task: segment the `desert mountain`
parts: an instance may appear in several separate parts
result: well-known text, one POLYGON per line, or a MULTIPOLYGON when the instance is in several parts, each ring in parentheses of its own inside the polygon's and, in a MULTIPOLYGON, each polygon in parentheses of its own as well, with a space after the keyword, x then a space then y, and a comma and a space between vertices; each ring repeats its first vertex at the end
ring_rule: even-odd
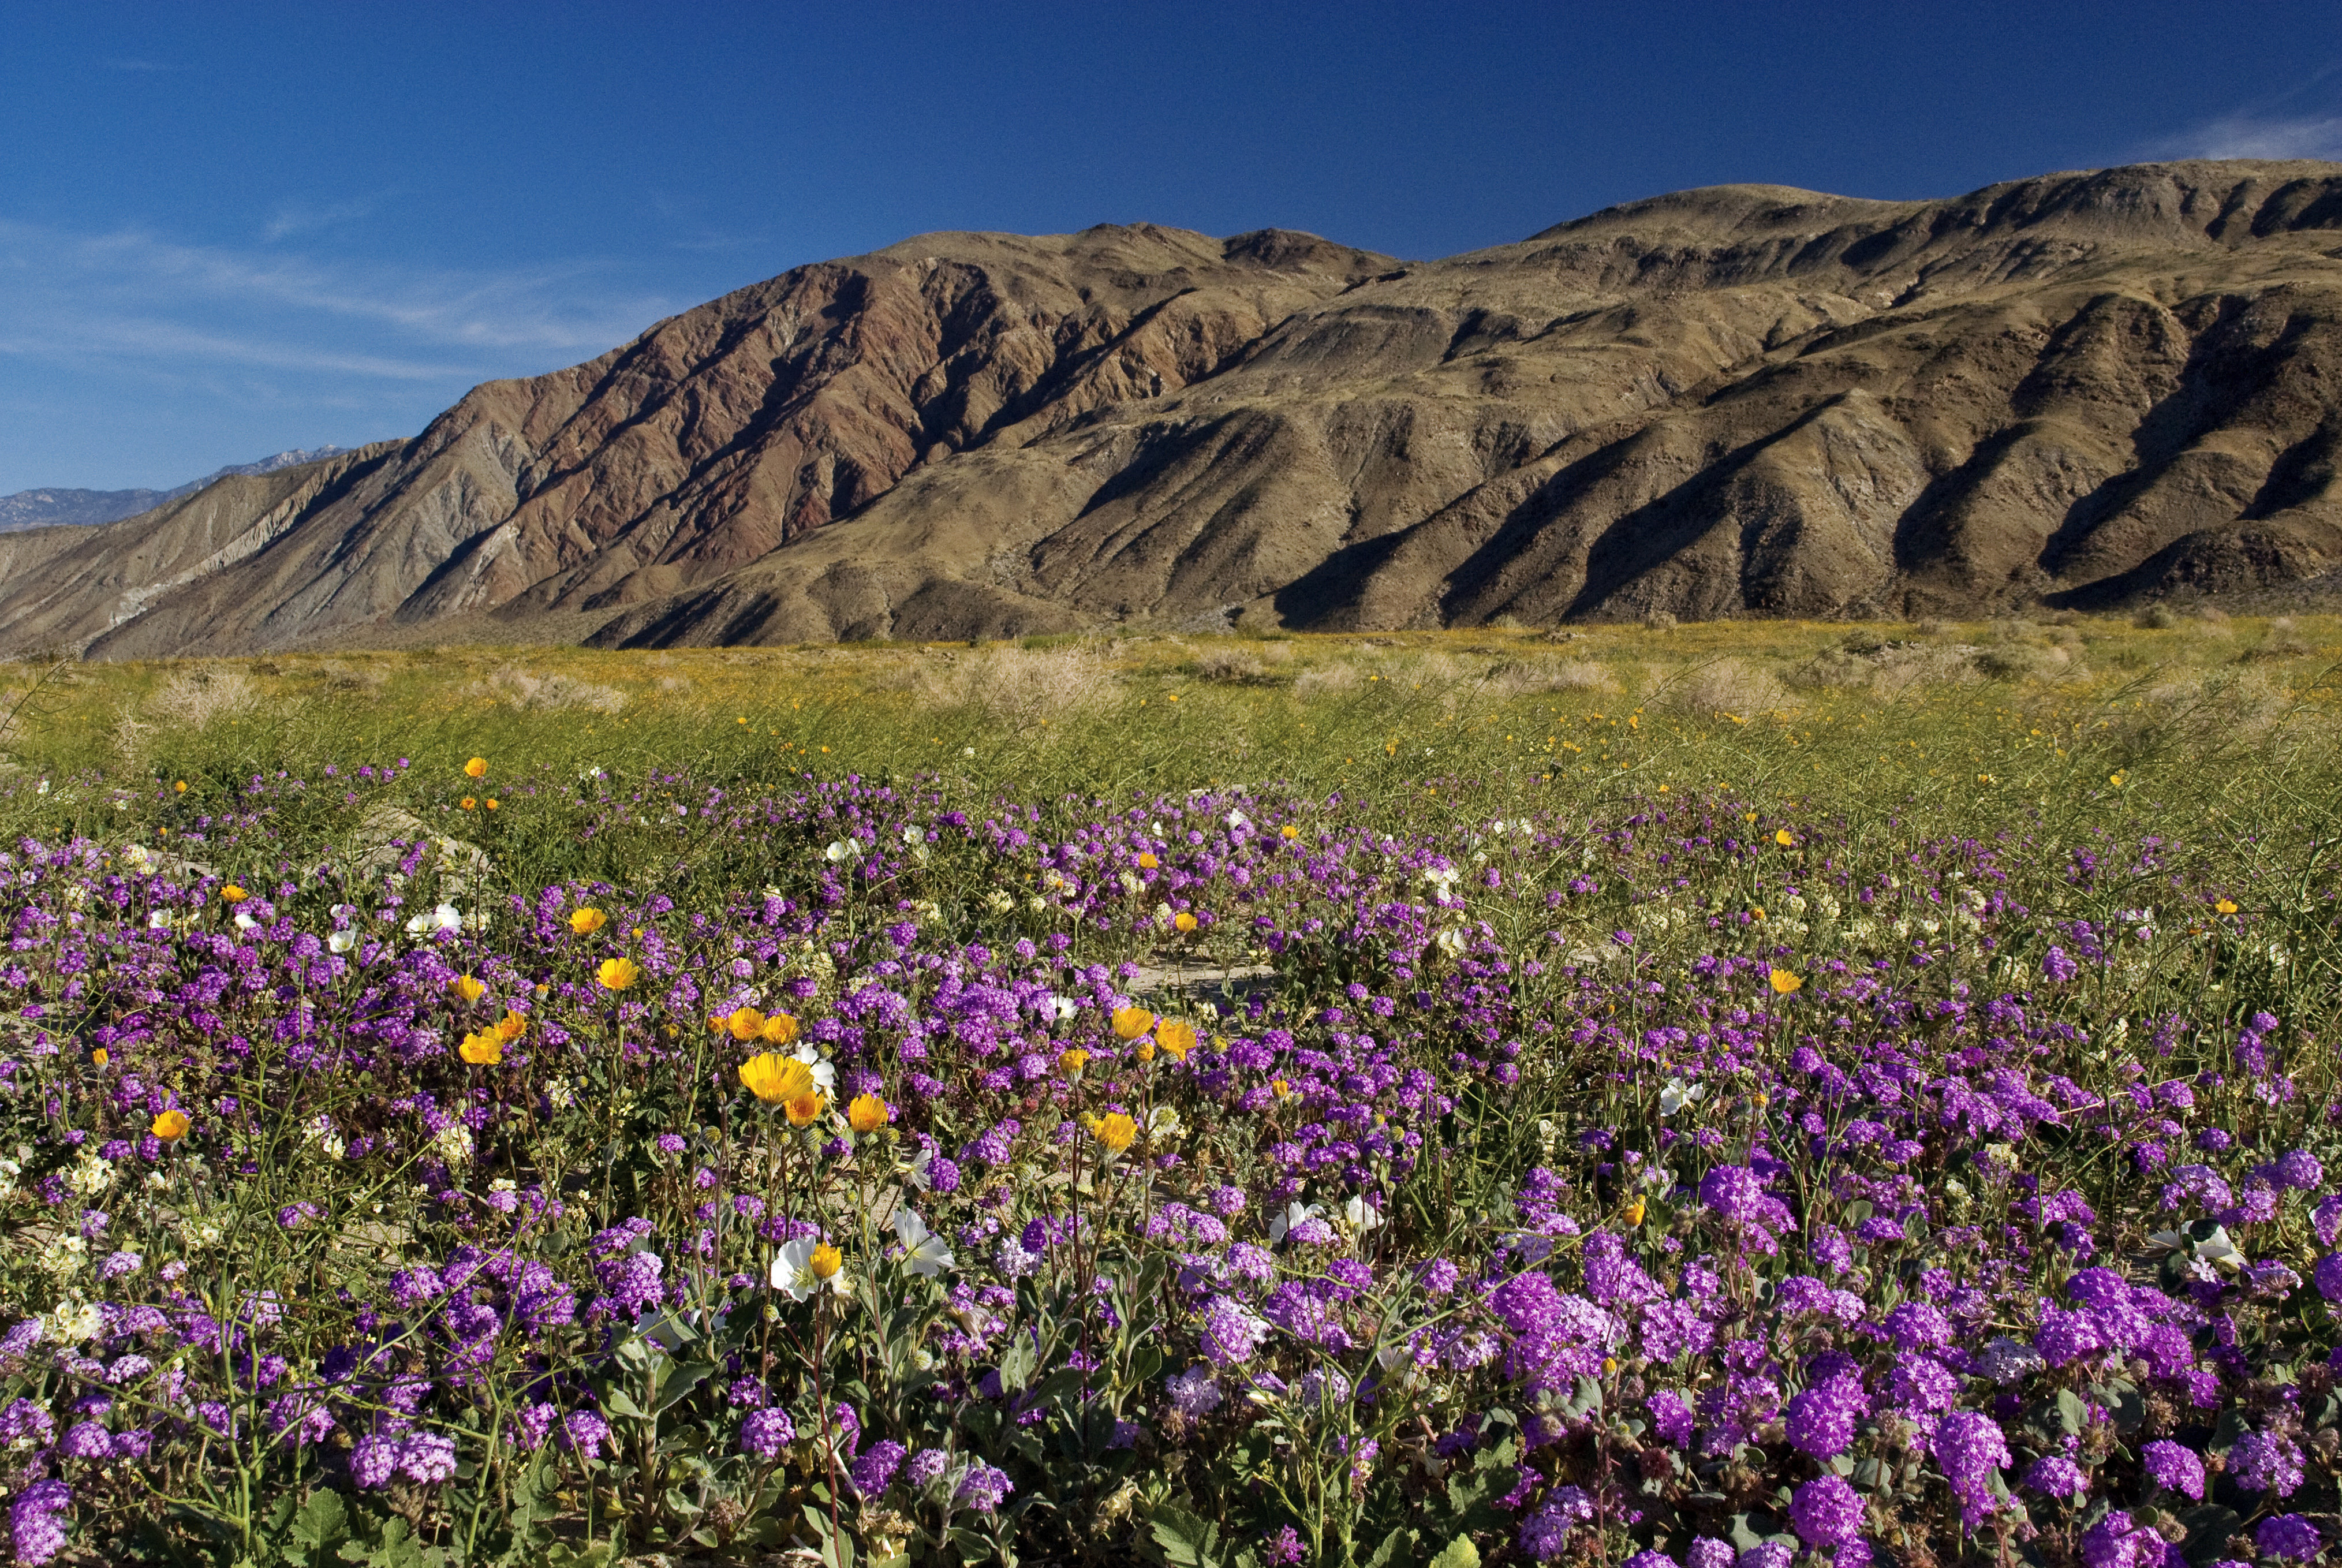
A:
POLYGON ((346 449, 328 445, 321 448, 281 452, 248 464, 225 465, 201 479, 164 491, 142 488, 105 491, 80 488, 42 487, 0 495, 0 533, 39 527, 89 524, 115 521, 136 515, 193 493, 219 479, 229 476, 263 474, 333 456, 346 449))
POLYGON ((2272 588, 2342 570, 2342 165, 2203 161, 2043 176, 1937 202, 1869 202, 1772 186, 1719 186, 1625 205, 1493 250, 1410 265, 1280 230, 1222 240, 1144 225, 1050 237, 944 234, 788 273, 666 321, 588 365, 477 388, 416 438, 212 488, 122 524, 0 537, 0 639, 131 657, 455 636, 573 636, 610 644, 997 635, 1138 619, 1247 618, 1328 630, 1603 617, 1908 614, 2272 588))

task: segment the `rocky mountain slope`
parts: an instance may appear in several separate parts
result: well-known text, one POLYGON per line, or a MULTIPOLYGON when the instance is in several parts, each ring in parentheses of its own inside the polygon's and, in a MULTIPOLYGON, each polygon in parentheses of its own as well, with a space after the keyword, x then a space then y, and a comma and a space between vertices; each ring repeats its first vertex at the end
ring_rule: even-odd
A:
POLYGON ((264 474, 334 456, 347 449, 328 445, 320 448, 281 452, 249 464, 225 465, 201 479, 165 491, 139 488, 109 491, 52 487, 25 490, 0 496, 0 534, 40 527, 103 524, 136 515, 193 493, 224 477, 264 474))
POLYGON ((564 635, 613 644, 1000 635, 1115 622, 1231 617, 1330 630, 1627 616, 1859 615, 1958 612, 2311 584, 2342 567, 2342 165, 2191 162, 2039 177, 1938 202, 1868 202, 1775 187, 1719 187, 1629 204, 1493 250, 1410 265, 1278 230, 1223 241, 1142 225, 1041 238, 946 234, 789 273, 667 321, 588 365, 476 389, 416 439, 267 477, 275 488, 212 492, 54 547, 43 533, 1 539, 0 638, 128 657, 364 641, 564 635))

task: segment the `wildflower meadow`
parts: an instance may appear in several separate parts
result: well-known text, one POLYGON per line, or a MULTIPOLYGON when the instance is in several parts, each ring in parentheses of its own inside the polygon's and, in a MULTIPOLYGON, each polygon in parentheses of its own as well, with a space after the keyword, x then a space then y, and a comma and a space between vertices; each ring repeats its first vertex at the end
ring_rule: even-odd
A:
POLYGON ((2342 1134, 2333 1043, 2342 1027, 2342 626, 2170 619, 1981 628, 1696 627, 1262 641, 1195 635, 1011 647, 638 654, 422 650, 213 665, 12 667, 0 795, 0 1475, 15 1563, 207 1565, 1157 1563, 1176 1568, 2039 1564, 2138 1567, 2321 1561, 2342 1538, 2342 1134))

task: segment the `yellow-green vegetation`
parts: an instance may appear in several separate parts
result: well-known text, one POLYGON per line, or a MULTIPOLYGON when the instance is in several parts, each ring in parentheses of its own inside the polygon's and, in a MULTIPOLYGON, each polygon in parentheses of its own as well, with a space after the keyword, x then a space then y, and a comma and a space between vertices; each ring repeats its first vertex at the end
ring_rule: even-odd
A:
MULTIPOLYGON (((225 786, 255 774, 406 757, 431 771, 483 749, 546 774, 683 772, 700 779, 937 775, 1025 795, 1278 782, 1304 791, 1383 792, 1411 785, 1603 799, 1631 792, 1827 793, 1833 806, 1951 812, 1978 831, 2013 812, 2143 792, 2252 814, 2309 806, 2334 766, 2342 619, 2248 620, 2161 614, 2146 619, 1913 625, 1754 623, 1343 636, 1045 638, 1011 643, 636 652, 491 648, 0 669, 14 718, 0 745, 55 789, 82 776, 225 786)), ((15 808, 55 821, 61 804, 92 814, 112 807, 17 793, 15 808)))
POLYGON ((0 860, 0 1483, 18 1560, 313 1568, 315 1563, 1158 1564, 1715 1568, 1721 1563, 2045 1563, 2318 1558, 2342 1481, 2342 1118, 2335 1117, 2341 626, 2160 614, 2157 624, 1652 626, 1340 638, 1179 638, 644 654, 476 650, 13 670, 0 860))

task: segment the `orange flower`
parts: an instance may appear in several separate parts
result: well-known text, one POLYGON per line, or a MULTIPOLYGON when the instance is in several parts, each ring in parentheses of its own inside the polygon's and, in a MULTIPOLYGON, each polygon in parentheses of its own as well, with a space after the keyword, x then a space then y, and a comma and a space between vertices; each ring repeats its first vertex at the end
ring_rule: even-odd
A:
POLYGON ((499 808, 499 801, 494 797, 489 797, 484 802, 485 809, 494 812, 499 808))
POLYGON ((495 1027, 495 1032, 501 1041, 507 1042, 519 1038, 526 1030, 526 1017, 515 1012, 508 1010, 495 1027))
POLYGON ((1136 1124, 1130 1116, 1115 1112, 1095 1121, 1090 1125, 1091 1134, 1112 1154, 1118 1155, 1127 1150, 1135 1141, 1136 1134, 1136 1124))
POLYGON ((484 757, 475 756, 468 760, 462 770, 468 776, 475 779, 483 778, 488 770, 488 764, 484 757))
POLYGON ((1198 923, 1196 918, 1192 913, 1182 911, 1175 915, 1173 924, 1176 929, 1182 934, 1191 933, 1196 929, 1198 923))
POLYGON ((1157 857, 1151 852, 1142 852, 1137 857, 1137 864, 1143 869, 1152 870, 1159 867, 1160 863, 1157 857))
POLYGON ((105 1047, 95 1047, 92 1054, 92 1060, 95 1065, 101 1067, 107 1065, 111 1055, 105 1047))
POLYGON ((1162 1048, 1182 1062, 1197 1043, 1196 1034, 1192 1024, 1180 1021, 1166 1019, 1157 1024, 1156 1039, 1162 1048))
POLYGON ((1061 1072, 1069 1078, 1077 1076, 1086 1067, 1090 1053, 1076 1046, 1062 1053, 1057 1064, 1061 1072))
POLYGON ((735 1039, 744 1042, 757 1038, 765 1027, 766 1021, 766 1015, 753 1007, 743 1005, 731 1013, 725 1021, 725 1024, 735 1039))
POLYGON ((1645 1216, 1646 1206, 1646 1200, 1639 1194, 1626 1209, 1624 1217, 1626 1224, 1630 1228, 1639 1226, 1645 1216))
POLYGON ((628 958, 618 957, 606 960, 598 966, 596 974, 597 981, 602 987, 616 992, 630 988, 641 975, 640 967, 628 958))
POLYGON ((747 1060, 738 1070, 741 1082, 764 1103, 785 1103, 812 1092, 816 1084, 809 1068, 805 1064, 775 1053, 763 1053, 747 1060))
POLYGON ((601 929, 606 923, 608 917, 603 911, 590 907, 582 907, 573 912, 567 921, 574 934, 581 935, 590 934, 601 929))
POLYGON ((470 796, 465 796, 459 803, 460 809, 466 811, 474 810, 477 804, 476 798, 470 796))
POLYGON ((810 1124, 821 1114, 823 1102, 820 1094, 815 1091, 809 1091, 789 1099, 784 1108, 792 1126, 802 1127, 810 1124))
POLYGON ((466 1034, 459 1048, 459 1054, 465 1063, 477 1066, 489 1066, 500 1064, 503 1058, 503 1043, 495 1031, 466 1034))
POLYGON ((183 794, 186 793, 188 786, 185 780, 175 781, 174 787, 175 793, 183 794))
POLYGON ((175 1142, 185 1137, 191 1129, 192 1124, 189 1116, 176 1109, 169 1109, 155 1117, 150 1129, 153 1135, 165 1142, 175 1142))
POLYGON ((449 989, 466 1004, 476 1003, 484 994, 485 989, 485 984, 472 975, 463 974, 449 981, 449 989))
POLYGON ((1800 990, 1804 983, 1801 977, 1787 970, 1775 968, 1770 971, 1769 983, 1774 992, 1786 996, 1800 990))
POLYGON ((1296 824, 1288 824, 1281 826, 1280 833, 1282 837, 1287 840, 1294 840, 1298 838, 1300 834, 1300 829, 1296 824))
POLYGON ((1132 1040, 1148 1032, 1156 1024, 1156 1016, 1147 1009, 1133 1005, 1127 1005, 1116 1010, 1112 1016, 1112 1024, 1115 1034, 1123 1040, 1132 1040))
POLYGON ((249 896, 248 893, 238 884, 229 884, 223 886, 221 890, 221 897, 225 904, 234 904, 245 901, 249 896))
POLYGON ((1777 830, 1773 837, 1777 844, 1785 847, 1793 847, 1797 842, 1795 836, 1786 828, 1777 830))
POLYGON ((794 1016, 786 1013, 775 1013, 766 1016, 761 1030, 761 1038, 767 1044, 777 1046, 785 1046, 794 1042, 799 1034, 798 1022, 794 1016))
POLYGON ((850 1126, 858 1134, 872 1133, 886 1125, 890 1119, 891 1110, 883 1099, 870 1093, 856 1096, 848 1107, 847 1117, 850 1126))
POLYGON ((2218 914, 2225 915, 2237 914, 2239 907, 2233 900, 2222 896, 2217 903, 2215 907, 2218 914))
POLYGON ((1280 1099, 1290 1097, 1293 1092, 1288 1082, 1281 1077, 1274 1080, 1270 1085, 1275 1095, 1280 1099))

